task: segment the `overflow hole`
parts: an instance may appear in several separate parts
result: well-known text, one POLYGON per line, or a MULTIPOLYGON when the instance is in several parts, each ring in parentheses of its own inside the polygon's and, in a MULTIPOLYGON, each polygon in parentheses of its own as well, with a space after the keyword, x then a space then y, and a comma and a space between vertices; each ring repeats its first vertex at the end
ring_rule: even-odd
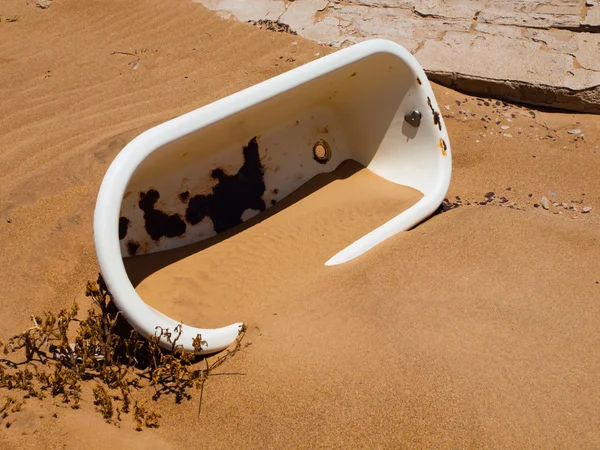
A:
POLYGON ((326 164, 331 158, 331 149, 328 143, 323 140, 318 140, 313 147, 313 157, 318 163, 322 164, 326 164))

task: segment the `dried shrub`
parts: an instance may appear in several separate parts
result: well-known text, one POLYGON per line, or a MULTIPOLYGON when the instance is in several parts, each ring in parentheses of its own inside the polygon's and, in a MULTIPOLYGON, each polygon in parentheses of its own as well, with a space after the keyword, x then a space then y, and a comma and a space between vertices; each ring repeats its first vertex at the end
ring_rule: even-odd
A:
POLYGON ((133 398, 134 392, 143 395, 148 388, 153 391, 152 399, 156 400, 164 395, 173 398, 176 403, 191 399, 193 390, 199 390, 199 409, 201 404, 204 385, 210 372, 239 350, 245 329, 241 333, 232 350, 228 350, 209 365, 208 358, 202 359, 195 354, 207 345, 200 335, 193 338, 195 352, 186 352, 178 342, 182 332, 182 325, 177 325, 173 330, 157 328, 155 335, 145 338, 130 327, 116 308, 100 275, 97 282, 87 284, 86 295, 93 301, 85 319, 78 319, 79 309, 76 303, 69 309, 32 317, 34 326, 0 344, 0 349, 6 357, 0 360, 0 389, 22 393, 22 401, 10 395, 0 410, 0 423, 12 412, 18 412, 27 398, 59 398, 74 409, 80 408, 83 385, 94 383, 92 391, 97 410, 108 423, 120 423, 122 413, 128 414, 133 404, 133 419, 137 430, 159 426, 160 413, 148 410, 145 403, 133 398), (158 343, 162 337, 171 345, 166 351, 158 343), (75 327, 74 342, 69 342, 69 331, 75 327))

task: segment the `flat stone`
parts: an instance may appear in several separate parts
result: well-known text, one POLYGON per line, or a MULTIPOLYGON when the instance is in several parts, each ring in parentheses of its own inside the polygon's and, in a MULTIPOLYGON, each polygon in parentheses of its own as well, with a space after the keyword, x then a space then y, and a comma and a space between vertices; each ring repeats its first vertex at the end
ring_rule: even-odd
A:
POLYGON ((600 114, 600 9, 597 0, 509 0, 502 2, 491 0, 245 0, 195 0, 225 17, 234 16, 241 21, 256 21, 264 19, 285 23, 301 36, 335 47, 342 47, 371 38, 385 38, 401 44, 415 56, 432 81, 475 95, 482 95, 536 105, 600 114))
POLYGON ((589 9, 586 14, 585 18, 581 24, 586 28, 591 28, 597 31, 600 27, 600 7, 596 6, 589 9))

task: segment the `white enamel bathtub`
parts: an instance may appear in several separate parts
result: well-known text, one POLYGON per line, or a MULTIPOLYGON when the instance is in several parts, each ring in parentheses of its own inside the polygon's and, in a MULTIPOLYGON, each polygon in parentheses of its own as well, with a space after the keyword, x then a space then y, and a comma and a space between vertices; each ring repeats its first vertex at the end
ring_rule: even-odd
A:
MULTIPOLYGON (((95 245, 102 275, 118 307, 132 326, 144 335, 154 335, 157 326, 173 329, 178 323, 146 304, 136 291, 125 269, 123 258, 166 250, 197 242, 236 225, 266 209, 319 173, 332 171, 344 160, 353 159, 387 180, 414 188, 424 193, 422 199, 408 209, 331 257, 325 264, 336 265, 355 258, 394 234, 409 229, 430 215, 443 200, 449 186, 451 171, 451 150, 446 128, 425 73, 411 54, 395 43, 378 39, 363 42, 324 57, 145 131, 129 143, 114 160, 104 178, 98 195, 94 219, 95 245)), ((239 334, 242 324, 238 323, 223 328, 201 329, 184 325, 179 344, 192 351, 192 339, 199 333, 207 343, 201 353, 211 353, 226 348, 239 334)))

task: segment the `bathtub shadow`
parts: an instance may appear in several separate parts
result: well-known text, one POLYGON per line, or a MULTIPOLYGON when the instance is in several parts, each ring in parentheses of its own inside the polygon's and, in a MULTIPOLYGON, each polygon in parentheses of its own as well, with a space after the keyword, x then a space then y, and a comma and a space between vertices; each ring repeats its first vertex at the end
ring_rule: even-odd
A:
POLYGON ((149 254, 123 258, 126 271, 133 286, 137 287, 145 278, 167 266, 230 238, 282 211, 334 181, 348 178, 365 167, 352 160, 346 160, 340 164, 334 172, 320 174, 314 177, 274 205, 252 218, 226 231, 207 239, 181 247, 149 254))

